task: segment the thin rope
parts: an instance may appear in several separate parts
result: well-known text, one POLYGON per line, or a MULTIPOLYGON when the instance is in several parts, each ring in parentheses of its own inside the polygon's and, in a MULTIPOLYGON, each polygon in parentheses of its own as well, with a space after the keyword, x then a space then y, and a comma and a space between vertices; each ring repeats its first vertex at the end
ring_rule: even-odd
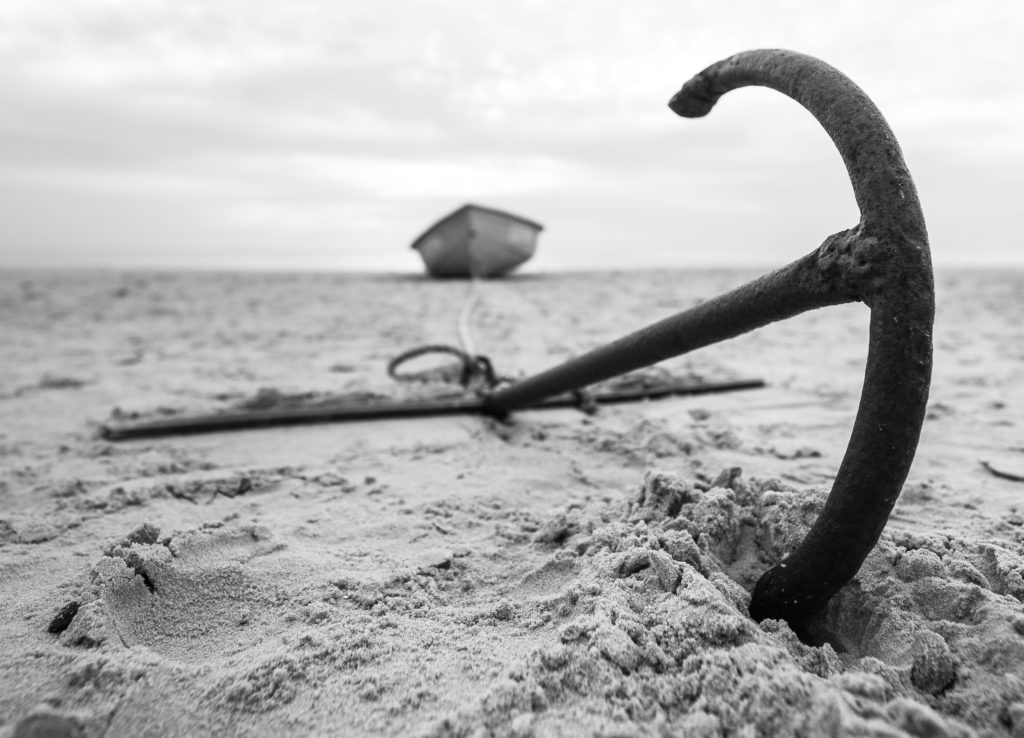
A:
POLYGON ((473 336, 471 320, 473 313, 482 301, 482 294, 483 270, 471 249, 467 255, 470 276, 470 282, 469 293, 464 301, 458 317, 457 330, 461 347, 466 354, 474 357, 478 354, 473 336))
MULTIPOLYGON (((473 313, 484 300, 484 269, 471 251, 467 256, 470 278, 470 286, 459 312, 456 325, 460 348, 439 344, 426 345, 402 353, 390 361, 387 368, 388 375, 398 381, 419 381, 430 375, 439 376, 433 371, 404 374, 398 371, 400 366, 409 360, 431 353, 444 353, 456 357, 460 363, 458 381, 463 387, 474 389, 479 393, 490 392, 499 385, 511 382, 511 378, 497 374, 489 358, 477 351, 472 326, 473 313)), ((580 394, 582 408, 584 403, 580 394)))
POLYGON ((472 316, 481 299, 478 276, 471 271, 471 281, 469 292, 464 301, 457 320, 457 330, 460 344, 465 354, 476 355, 477 351, 473 337, 471 324, 472 316))
POLYGON ((431 344, 413 349, 402 353, 390 361, 387 369, 389 376, 398 381, 415 381, 436 372, 422 372, 410 374, 399 373, 398 368, 408 360, 430 353, 447 353, 457 358, 461 364, 458 381, 462 386, 479 385, 489 389, 506 380, 496 375, 488 357, 478 354, 473 336, 472 321, 473 313, 482 300, 482 281, 483 271, 471 251, 467 256, 470 275, 470 286, 459 312, 456 327, 460 348, 438 344, 431 344))

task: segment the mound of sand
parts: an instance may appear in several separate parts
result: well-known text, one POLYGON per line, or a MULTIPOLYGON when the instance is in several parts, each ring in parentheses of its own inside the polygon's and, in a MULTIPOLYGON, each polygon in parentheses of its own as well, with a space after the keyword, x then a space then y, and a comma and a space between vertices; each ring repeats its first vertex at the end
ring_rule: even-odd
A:
MULTIPOLYGON (((736 467, 710 482, 650 471, 637 492, 590 511, 574 505, 546 519, 494 510, 494 514, 532 555, 535 566, 512 582, 470 550, 439 551, 416 567, 383 577, 354 573, 315 588, 300 582, 311 565, 265 528, 233 521, 167 534, 147 523, 107 546, 79 577, 61 585, 68 599, 47 625, 57 643, 35 656, 65 674, 64 698, 35 712, 72 714, 90 734, 127 734, 143 712, 163 717, 138 734, 210 734, 256 724, 294 730, 335 719, 353 733, 406 732, 432 736, 667 735, 795 735, 954 736, 1019 734, 1024 728, 1024 547, 940 535, 886 534, 855 579, 798 635, 783 621, 754 622, 748 617, 749 590, 758 573, 779 560, 802 537, 824 503, 822 491, 800 491, 775 479, 745 481, 736 467)), ((193 499, 240 494, 281 483, 267 479, 225 479, 189 488, 193 499)), ((441 520, 468 510, 454 503, 437 508, 441 520)))

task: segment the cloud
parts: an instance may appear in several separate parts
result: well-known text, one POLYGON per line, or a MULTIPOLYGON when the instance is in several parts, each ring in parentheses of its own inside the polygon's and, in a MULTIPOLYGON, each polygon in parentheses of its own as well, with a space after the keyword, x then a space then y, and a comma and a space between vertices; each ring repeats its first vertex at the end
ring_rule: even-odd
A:
POLYGON ((204 250, 183 250, 181 258, 235 259, 246 249, 287 266, 315 256, 340 265, 407 265, 407 239, 460 200, 484 200, 549 222, 543 248, 561 265, 589 263, 595 258, 658 261, 784 259, 803 252, 857 218, 842 164, 823 131, 795 103, 764 89, 729 94, 707 120, 680 121, 664 107, 670 95, 695 71, 737 50, 767 46, 791 47, 825 58, 864 86, 893 124, 915 173, 943 253, 980 254, 964 242, 969 233, 989 242, 1016 224, 1024 150, 1017 123, 1024 110, 1024 71, 1010 56, 1024 30, 1020 13, 1007 3, 907 2, 896 8, 883 4, 742 1, 728 7, 663 0, 627 5, 609 0, 566 0, 556 6, 532 0, 495 4, 448 0, 386 0, 371 4, 300 0, 284 4, 257 0, 7 1, 0 6, 0 95, 0 199, 20 204, 17 215, 0 222, 8 263, 67 248, 68 258, 142 264, 165 260, 178 243, 204 243, 204 250))

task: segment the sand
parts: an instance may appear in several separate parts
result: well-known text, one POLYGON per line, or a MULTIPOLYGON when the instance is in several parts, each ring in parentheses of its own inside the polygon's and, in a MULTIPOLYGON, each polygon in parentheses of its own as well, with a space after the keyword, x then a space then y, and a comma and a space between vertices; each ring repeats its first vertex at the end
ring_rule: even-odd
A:
MULTIPOLYGON (((1024 434, 1021 429, 1024 273, 939 272, 935 378, 921 448, 889 526, 861 571, 801 638, 782 621, 753 622, 746 610, 753 581, 800 540, 826 496, 853 422, 867 346, 867 309, 857 304, 819 311, 661 365, 671 376, 766 379, 766 389, 606 407, 593 416, 571 409, 520 412, 507 423, 469 416, 308 426, 112 443, 97 435, 103 421, 320 398, 337 392, 367 398, 450 394, 442 384, 397 385, 385 376, 386 361, 402 350, 427 342, 453 343, 468 285, 403 276, 0 272, 0 318, 6 346, 0 361, 0 736, 31 735, 50 719, 71 736, 362 735, 479 736, 840 736, 1024 736, 1024 434)), ((663 271, 524 276, 483 285, 472 325, 477 347, 510 376, 537 371, 734 286, 756 273, 663 271)))

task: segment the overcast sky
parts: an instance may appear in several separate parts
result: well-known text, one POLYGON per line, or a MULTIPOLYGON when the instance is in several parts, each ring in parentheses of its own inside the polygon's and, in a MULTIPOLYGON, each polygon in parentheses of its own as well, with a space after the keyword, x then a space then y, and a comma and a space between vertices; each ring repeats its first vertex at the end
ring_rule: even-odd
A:
POLYGON ((921 193, 936 265, 1024 263, 1024 134, 1024 66, 1019 57, 1024 14, 1015 3, 919 0, 896 2, 609 0, 286 0, 1 0, 0 5, 0 265, 420 270, 409 242, 431 222, 466 201, 507 209, 546 224, 532 269, 682 266, 692 264, 781 265, 813 249, 829 234, 855 224, 858 215, 842 162, 818 123, 795 103, 772 91, 748 88, 728 94, 707 119, 679 120, 665 105, 684 80, 716 60, 750 48, 785 47, 820 57, 846 73, 875 100, 896 132, 921 193))

